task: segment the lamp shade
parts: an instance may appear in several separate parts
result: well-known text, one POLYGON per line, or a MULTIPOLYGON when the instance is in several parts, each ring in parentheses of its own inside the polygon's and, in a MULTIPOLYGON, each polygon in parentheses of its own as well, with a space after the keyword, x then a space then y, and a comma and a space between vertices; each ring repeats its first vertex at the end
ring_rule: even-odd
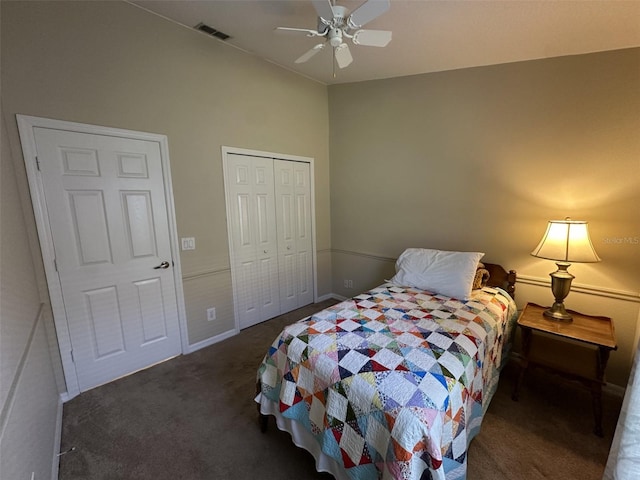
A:
POLYGON ((537 257, 558 261, 582 263, 597 262, 601 260, 595 251, 589 236, 588 227, 588 222, 584 221, 573 221, 568 218, 564 220, 553 220, 548 222, 547 229, 542 239, 538 245, 530 254, 537 257))

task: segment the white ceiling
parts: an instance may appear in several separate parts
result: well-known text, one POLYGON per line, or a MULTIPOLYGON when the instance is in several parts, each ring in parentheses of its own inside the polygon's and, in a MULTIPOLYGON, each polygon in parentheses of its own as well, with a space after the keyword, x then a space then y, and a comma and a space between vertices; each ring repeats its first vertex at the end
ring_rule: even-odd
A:
MULTIPOLYGON (((226 43, 325 84, 352 82, 520 61, 635 47, 640 46, 640 0, 572 0, 523 1, 519 0, 392 0, 389 11, 367 24, 366 29, 393 30, 393 40, 384 48, 349 45, 355 61, 348 67, 337 71, 334 79, 330 49, 325 49, 306 63, 295 65, 294 60, 321 41, 303 35, 275 33, 274 28, 280 26, 315 29, 317 13, 310 0, 130 0, 134 4, 191 28, 203 22, 232 37, 226 43)), ((337 4, 354 11, 365 0, 338 0, 337 4)))

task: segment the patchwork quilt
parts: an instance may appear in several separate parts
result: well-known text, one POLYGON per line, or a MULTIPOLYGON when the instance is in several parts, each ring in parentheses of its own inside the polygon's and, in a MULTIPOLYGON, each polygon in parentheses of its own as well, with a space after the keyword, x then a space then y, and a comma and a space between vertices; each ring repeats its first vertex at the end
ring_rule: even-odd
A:
POLYGON ((466 459, 469 442, 479 430, 481 421, 497 385, 499 371, 516 314, 515 303, 503 289, 487 287, 474 291, 470 301, 461 301, 415 289, 385 284, 286 327, 270 348, 258 371, 261 390, 257 402, 274 402, 280 415, 306 429, 316 441, 322 454, 333 458, 352 480, 385 479, 421 480, 432 479, 464 479, 466 475, 466 459))

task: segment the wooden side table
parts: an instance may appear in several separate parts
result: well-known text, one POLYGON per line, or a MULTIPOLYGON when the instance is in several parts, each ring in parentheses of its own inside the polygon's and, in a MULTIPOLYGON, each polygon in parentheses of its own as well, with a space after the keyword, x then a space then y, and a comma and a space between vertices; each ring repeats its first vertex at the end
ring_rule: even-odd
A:
POLYGON ((594 433, 602 438, 602 387, 604 383, 604 375, 610 352, 617 349, 613 321, 609 317, 585 315, 574 311, 569 311, 574 318, 571 322, 551 320, 543 316, 543 312, 547 308, 528 302, 517 321, 522 330, 522 358, 520 362, 520 372, 512 394, 512 399, 517 401, 526 369, 531 365, 554 371, 568 378, 581 381, 591 391, 595 424, 594 433))

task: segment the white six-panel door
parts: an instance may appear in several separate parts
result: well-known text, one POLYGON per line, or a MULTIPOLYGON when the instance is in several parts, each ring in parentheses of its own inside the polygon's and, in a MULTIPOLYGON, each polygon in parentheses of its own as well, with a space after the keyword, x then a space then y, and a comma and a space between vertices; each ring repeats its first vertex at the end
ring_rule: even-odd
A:
POLYGON ((79 388, 84 391, 181 353, 181 342, 165 194, 160 149, 158 142, 34 127, 35 141, 55 254, 55 262, 60 283, 79 388))

